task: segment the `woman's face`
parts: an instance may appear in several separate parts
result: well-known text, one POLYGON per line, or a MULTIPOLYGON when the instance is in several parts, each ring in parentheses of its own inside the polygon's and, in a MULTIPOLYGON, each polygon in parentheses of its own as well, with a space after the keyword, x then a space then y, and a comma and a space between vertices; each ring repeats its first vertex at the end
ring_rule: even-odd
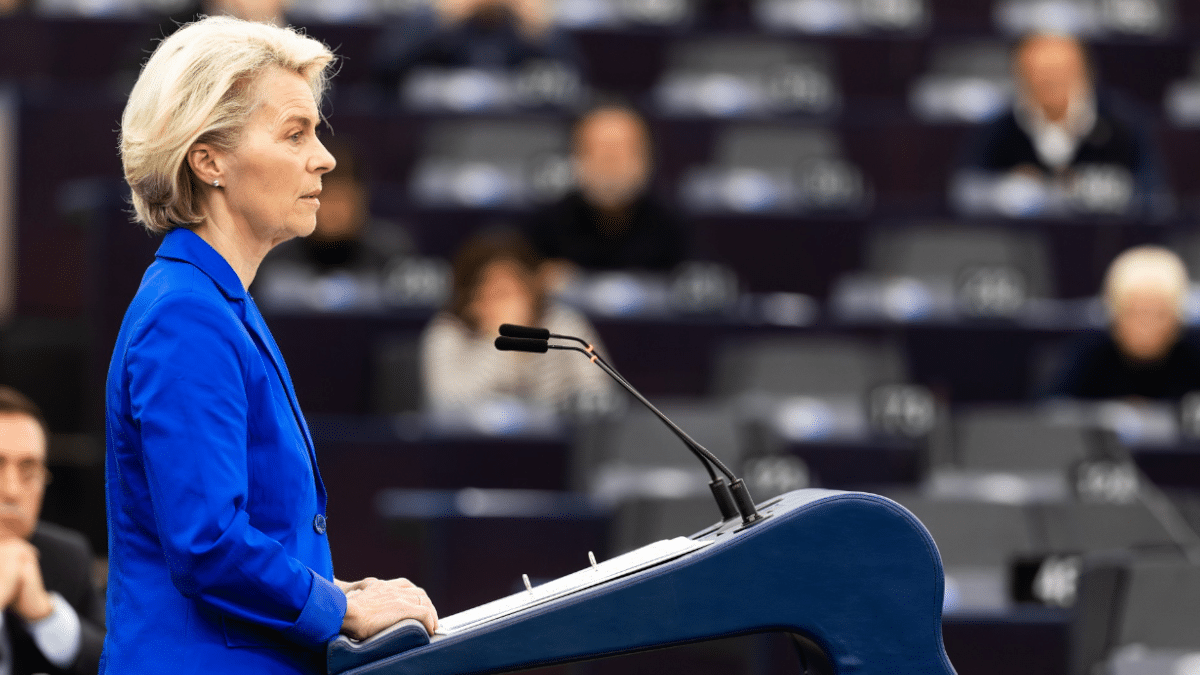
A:
POLYGON ((308 236, 315 228, 322 174, 334 169, 335 161, 317 137, 318 111, 306 80, 299 75, 272 67, 253 84, 258 102, 243 131, 239 146, 233 152, 224 154, 222 185, 226 202, 235 221, 252 239, 272 246, 297 236, 308 236))
POLYGON ((531 291, 532 276, 511 260, 496 260, 486 265, 481 273, 468 311, 474 318, 481 332, 488 335, 495 335, 500 325, 504 323, 527 325, 534 323, 534 297, 531 291))

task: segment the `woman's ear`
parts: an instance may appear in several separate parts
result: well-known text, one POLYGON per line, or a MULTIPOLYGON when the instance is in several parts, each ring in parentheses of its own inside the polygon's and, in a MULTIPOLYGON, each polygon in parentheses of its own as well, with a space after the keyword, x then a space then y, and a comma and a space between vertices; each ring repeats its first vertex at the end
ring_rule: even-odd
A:
POLYGON ((213 185, 215 181, 223 183, 223 175, 215 148, 206 143, 197 143, 190 148, 187 155, 187 161, 193 173, 203 185, 213 185))

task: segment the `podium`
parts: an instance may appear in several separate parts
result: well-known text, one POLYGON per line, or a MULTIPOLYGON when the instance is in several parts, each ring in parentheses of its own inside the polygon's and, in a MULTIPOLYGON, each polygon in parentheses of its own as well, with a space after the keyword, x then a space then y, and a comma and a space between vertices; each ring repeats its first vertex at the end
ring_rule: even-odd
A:
POLYGON ((955 675, 942 644, 941 618, 944 578, 939 552, 927 531, 913 515, 891 500, 872 494, 806 488, 760 504, 761 521, 745 526, 737 519, 716 524, 676 543, 682 546, 665 552, 661 561, 644 555, 636 571, 596 567, 597 583, 588 583, 588 568, 544 586, 554 592, 537 593, 542 586, 442 620, 451 630, 429 636, 412 620, 359 643, 340 636, 328 644, 329 672, 351 675, 460 675, 507 672, 760 632, 781 631, 792 635, 800 652, 802 672, 825 675, 955 675))

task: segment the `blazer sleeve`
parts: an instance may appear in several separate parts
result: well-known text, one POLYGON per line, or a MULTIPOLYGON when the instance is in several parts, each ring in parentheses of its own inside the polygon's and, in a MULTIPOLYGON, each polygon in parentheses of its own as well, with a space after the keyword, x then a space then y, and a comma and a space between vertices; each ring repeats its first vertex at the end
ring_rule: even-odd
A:
POLYGON ((251 525, 247 509, 249 486, 247 455, 248 408, 263 402, 248 400, 247 385, 248 366, 261 356, 245 336, 241 320, 223 299, 196 293, 174 293, 159 300, 144 316, 129 343, 126 357, 131 413, 141 437, 143 462, 158 534, 174 584, 182 594, 236 619, 258 624, 304 646, 318 648, 338 633, 345 613, 345 596, 335 585, 286 552, 280 543, 251 525))

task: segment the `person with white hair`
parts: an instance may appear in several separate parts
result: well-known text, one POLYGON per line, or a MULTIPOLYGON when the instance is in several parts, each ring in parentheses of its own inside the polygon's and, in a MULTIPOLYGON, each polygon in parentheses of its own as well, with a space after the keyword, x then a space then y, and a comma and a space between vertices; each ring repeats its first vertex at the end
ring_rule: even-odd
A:
POLYGON ((405 618, 418 619, 432 632, 438 616, 424 591, 405 579, 347 582, 335 579, 327 531, 326 498, 311 437, 282 356, 248 290, 264 256, 278 243, 313 233, 323 177, 336 163, 319 139, 320 104, 333 55, 326 46, 291 29, 215 16, 186 26, 161 42, 142 70, 121 120, 120 151, 138 222, 164 239, 122 323, 109 369, 106 391, 106 487, 110 557, 106 638, 100 673, 313 673, 324 672, 324 647, 340 632, 361 640, 405 618))
POLYGON ((1185 303, 1189 292, 1188 273, 1181 259, 1169 249, 1146 244, 1126 250, 1111 263, 1104 282, 1103 297, 1109 318, 1109 331, 1099 336, 1091 336, 1076 347, 1070 360, 1052 391, 1054 395, 1088 399, 1124 398, 1177 399, 1191 391, 1200 390, 1200 346, 1186 336, 1184 322, 1185 303))

